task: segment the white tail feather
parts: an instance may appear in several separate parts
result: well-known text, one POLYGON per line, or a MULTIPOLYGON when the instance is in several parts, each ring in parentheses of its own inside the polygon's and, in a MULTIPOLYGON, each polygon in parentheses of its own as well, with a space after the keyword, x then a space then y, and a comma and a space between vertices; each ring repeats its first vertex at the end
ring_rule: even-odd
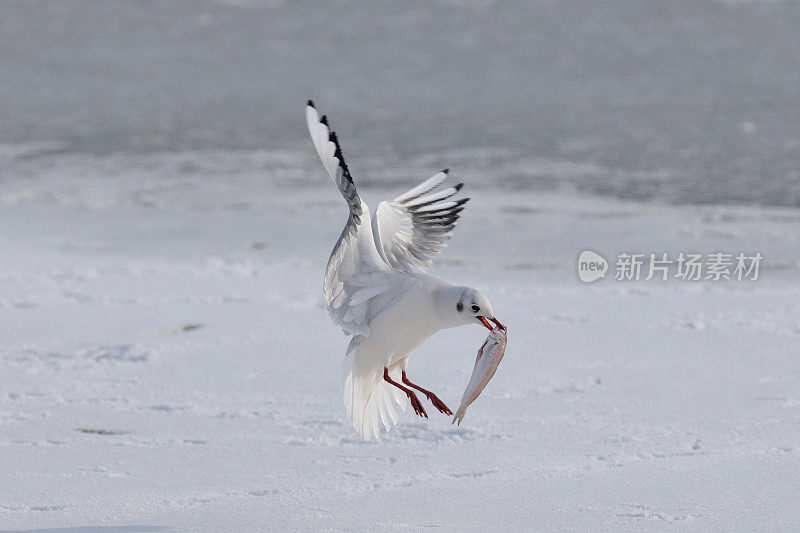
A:
MULTIPOLYGON (((357 362, 357 346, 351 346, 343 364, 343 399, 346 410, 352 421, 354 429, 366 440, 373 438, 379 439, 381 424, 388 432, 398 421, 398 407, 404 411, 407 405, 406 397, 401 390, 385 381, 383 377, 383 369, 365 368, 357 362)), ((400 380, 400 369, 396 368, 390 372, 391 379, 400 380)))

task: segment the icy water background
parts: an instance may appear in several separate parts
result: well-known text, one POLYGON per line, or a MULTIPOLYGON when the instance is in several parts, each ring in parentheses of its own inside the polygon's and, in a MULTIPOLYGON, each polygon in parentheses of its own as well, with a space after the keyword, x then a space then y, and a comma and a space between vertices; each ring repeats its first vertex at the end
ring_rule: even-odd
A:
MULTIPOLYGON (((101 2, 0 2, 0 457, 0 529, 237 531, 292 530, 596 531, 733 530, 800 531, 800 365, 800 177, 800 7, 799 3, 643 2, 550 3, 440 2, 101 2), (408 412, 380 442, 363 442, 353 430, 341 402, 340 365, 349 340, 328 320, 321 289, 325 264, 348 213, 313 150, 302 119, 306 98, 313 98, 339 133, 361 196, 372 207, 447 166, 472 198, 447 249, 430 269, 433 276, 483 290, 511 333, 504 363, 460 426, 434 412, 423 422, 408 412), (576 259, 587 248, 613 260, 620 253, 761 253, 764 259, 758 281, 615 281, 579 282, 576 259)), ((408 375, 457 406, 485 333, 478 325, 441 332, 415 350, 408 375)))
POLYGON ((800 2, 538 2, 522 8, 513 2, 439 1, 424 4, 393 2, 240 2, 3 2, 0 6, 0 181, 35 180, 42 172, 65 173, 80 181, 80 167, 95 176, 111 176, 158 166, 154 177, 175 175, 224 180, 216 161, 234 159, 237 174, 257 173, 265 166, 312 167, 301 155, 309 149, 301 112, 306 98, 314 98, 340 134, 355 174, 364 186, 392 187, 422 179, 425 173, 447 165, 481 187, 510 191, 576 192, 670 203, 800 206, 800 2), (186 154, 185 162, 153 154, 186 154))

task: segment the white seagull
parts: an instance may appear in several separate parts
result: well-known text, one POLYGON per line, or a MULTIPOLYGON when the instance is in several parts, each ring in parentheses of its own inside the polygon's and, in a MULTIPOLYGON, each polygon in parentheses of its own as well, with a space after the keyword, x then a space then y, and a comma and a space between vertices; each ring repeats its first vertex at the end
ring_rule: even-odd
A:
POLYGON ((308 131, 325 168, 343 196, 349 208, 348 219, 328 261, 324 282, 324 295, 330 318, 348 335, 352 335, 343 365, 344 403, 356 431, 366 439, 379 437, 381 424, 389 431, 398 421, 397 407, 405 410, 407 396, 417 416, 428 417, 413 388, 425 395, 440 412, 451 415, 451 410, 433 393, 409 381, 406 371, 410 352, 439 330, 469 324, 481 324, 492 331, 490 320, 503 327, 494 316, 489 300, 478 290, 463 286, 454 286, 424 273, 445 246, 467 199, 455 200, 451 198, 462 188, 461 184, 435 191, 447 178, 448 170, 444 170, 390 201, 382 201, 373 215, 359 196, 345 161, 335 133, 330 129, 325 115, 321 117, 310 99, 305 109, 308 131))

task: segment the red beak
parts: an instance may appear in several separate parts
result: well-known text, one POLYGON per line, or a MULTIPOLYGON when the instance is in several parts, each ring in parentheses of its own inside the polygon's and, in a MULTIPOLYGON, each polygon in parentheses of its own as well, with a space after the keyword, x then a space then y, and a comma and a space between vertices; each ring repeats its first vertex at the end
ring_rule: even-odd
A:
POLYGON ((481 316, 478 317, 486 328, 490 330, 490 331, 494 329, 494 328, 486 318, 487 317, 481 316))
POLYGON ((492 320, 501 330, 505 331, 508 329, 503 324, 499 322, 499 320, 495 318, 492 319, 492 320))

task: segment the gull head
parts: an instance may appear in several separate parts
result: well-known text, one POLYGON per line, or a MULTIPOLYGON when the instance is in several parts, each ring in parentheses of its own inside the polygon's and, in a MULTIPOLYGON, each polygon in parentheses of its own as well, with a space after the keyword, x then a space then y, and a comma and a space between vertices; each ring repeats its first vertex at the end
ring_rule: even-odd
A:
POLYGON ((444 306, 443 311, 448 323, 452 324, 452 327, 477 323, 482 325, 491 331, 494 327, 493 322, 502 329, 506 328, 495 318, 491 303, 485 295, 476 289, 468 287, 449 287, 445 294, 442 302, 444 306))

